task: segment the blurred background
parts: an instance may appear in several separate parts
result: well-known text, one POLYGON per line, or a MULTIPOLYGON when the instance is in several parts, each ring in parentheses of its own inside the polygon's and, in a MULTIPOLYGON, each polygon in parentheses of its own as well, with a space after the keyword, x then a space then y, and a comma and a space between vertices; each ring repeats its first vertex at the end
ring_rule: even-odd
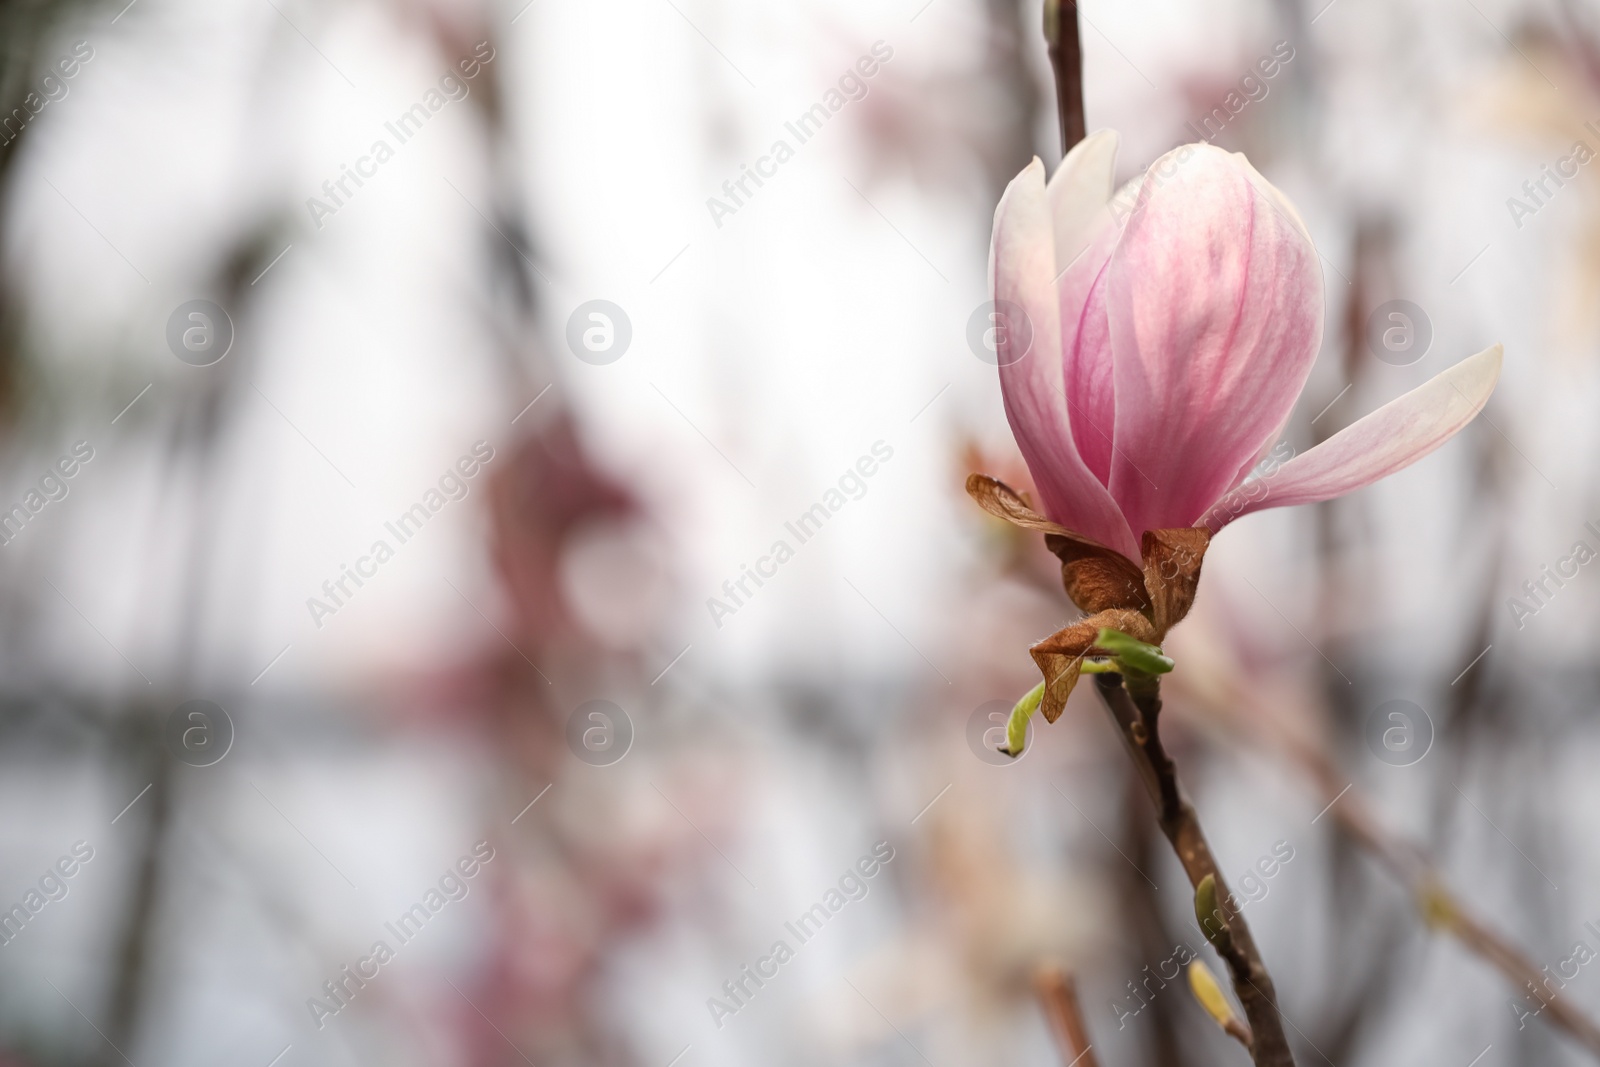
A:
MULTIPOLYGON (((1042 961, 1072 969, 1100 1064, 1177 1067, 1246 1062, 1195 1003, 1168 961, 1203 947, 1185 882, 1089 686, 1015 764, 994 757, 996 717, 1038 679, 1025 647, 1077 616, 1042 545, 983 516, 961 491, 971 469, 1027 485, 972 318, 983 309, 989 227, 1000 190, 1032 156, 1060 159, 1038 0, 508 0, 8 0, 0 18, 0 1052, 6 1065, 623 1065, 1063 1063, 1031 988, 1042 961)), ((1301 1064, 1545 1065, 1596 1062, 1600 1047, 1554 1027, 1537 997, 1418 900, 1445 885, 1581 1015, 1600 1017, 1597 691, 1600 403, 1600 10, 1589 0, 1086 1, 1081 11, 1088 127, 1121 131, 1120 176, 1201 135, 1243 152, 1299 205, 1323 255, 1328 333, 1283 447, 1300 452, 1468 354, 1504 341, 1506 373, 1484 417, 1416 467, 1342 501, 1250 516, 1218 538, 1194 614, 1171 637, 1167 740, 1270 966, 1301 1064), (1381 344, 1397 307, 1413 332, 1381 344)))

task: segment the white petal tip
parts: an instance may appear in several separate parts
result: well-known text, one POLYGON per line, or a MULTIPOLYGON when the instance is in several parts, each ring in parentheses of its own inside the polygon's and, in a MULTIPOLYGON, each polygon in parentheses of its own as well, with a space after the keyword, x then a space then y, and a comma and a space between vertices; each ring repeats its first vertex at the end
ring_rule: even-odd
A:
POLYGON ((1503 366, 1504 350, 1503 344, 1497 343, 1460 361, 1444 372, 1459 381, 1464 379, 1476 391, 1481 390, 1486 399, 1497 383, 1503 366))

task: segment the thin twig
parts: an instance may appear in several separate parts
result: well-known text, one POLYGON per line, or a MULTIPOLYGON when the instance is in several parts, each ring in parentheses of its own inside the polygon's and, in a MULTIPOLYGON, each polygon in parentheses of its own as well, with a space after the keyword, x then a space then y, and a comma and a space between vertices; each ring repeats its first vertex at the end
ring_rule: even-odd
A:
POLYGON ((1286 756, 1310 778, 1322 803, 1329 805, 1326 816, 1409 891, 1432 925, 1454 937, 1464 947, 1501 973, 1521 994, 1534 996, 1539 1004, 1538 1014, 1600 1060, 1600 1027, 1546 982, 1546 976, 1529 955, 1508 937, 1472 912, 1446 883, 1423 847, 1392 831, 1377 818, 1364 795, 1319 744, 1287 725, 1266 698, 1243 684, 1226 682, 1219 689, 1208 686, 1195 689, 1192 694, 1203 702, 1211 719, 1240 741, 1286 756))
POLYGON ((1245 1012, 1253 1038, 1251 1054, 1256 1067, 1293 1067, 1294 1063, 1277 1006, 1274 986, 1242 915, 1233 907, 1234 899, 1209 848, 1197 814, 1178 786, 1175 766, 1162 745, 1159 733, 1160 694, 1158 680, 1150 676, 1135 681, 1131 693, 1120 674, 1096 675, 1096 684, 1156 808, 1160 825, 1195 888, 1209 875, 1215 880, 1216 894, 1227 936, 1217 938, 1214 943, 1228 967, 1236 995, 1245 1012))
MULTIPOLYGON (((1167 844, 1154 820, 1139 818, 1120 819, 1121 829, 1119 849, 1125 849, 1132 863, 1115 865, 1122 880, 1113 890, 1128 915, 1125 921, 1133 927, 1129 940, 1142 959, 1162 959, 1181 938, 1163 906, 1159 889, 1142 872, 1158 870, 1167 844)), ((1180 1026, 1181 1009, 1177 998, 1154 998, 1140 1014, 1141 1021, 1148 1014, 1149 1055, 1146 1062, 1166 1067, 1201 1067, 1203 1060, 1180 1026)), ((1143 786, 1134 773, 1125 774, 1118 790, 1127 811, 1139 811, 1143 802, 1143 786)))
MULTIPOLYGON (((1373 814, 1359 789, 1351 789, 1329 810, 1337 825, 1407 888, 1431 925, 1454 936, 1462 945, 1501 972, 1522 994, 1533 996, 1539 1006, 1531 1008, 1600 1060, 1600 1027, 1548 984, 1546 976, 1524 950, 1476 915, 1446 883, 1421 847, 1391 832, 1373 814)), ((1342 777, 1332 760, 1308 744, 1279 735, 1282 746, 1316 781, 1324 797, 1349 787, 1336 784, 1342 777)))
POLYGON ((1034 976, 1035 989, 1061 1051, 1063 1064, 1069 1067, 1098 1067, 1078 1000, 1076 982, 1072 973, 1056 965, 1040 965, 1034 976))
POLYGON ((1055 82, 1063 156, 1085 138, 1087 130, 1084 110, 1079 17, 1076 0, 1046 0, 1044 7, 1044 26, 1049 56, 1055 82))

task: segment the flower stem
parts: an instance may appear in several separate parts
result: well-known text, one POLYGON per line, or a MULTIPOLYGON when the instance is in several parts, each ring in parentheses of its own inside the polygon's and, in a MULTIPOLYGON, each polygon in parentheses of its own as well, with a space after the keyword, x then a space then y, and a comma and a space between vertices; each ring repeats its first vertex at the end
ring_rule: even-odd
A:
POLYGON ((1227 934, 1212 941, 1227 965, 1236 996, 1244 1010, 1253 1038, 1251 1054, 1256 1067, 1293 1067, 1294 1063, 1278 1011, 1274 986, 1243 917, 1231 905, 1234 899, 1210 850, 1196 812, 1179 788, 1174 764, 1165 751, 1158 732, 1161 704, 1158 678, 1131 672, 1127 675, 1096 675, 1095 682, 1150 796, 1157 808, 1158 821, 1196 890, 1208 876, 1214 880, 1215 893, 1227 934))
POLYGON ((1082 54, 1080 41, 1079 18, 1076 0, 1046 0, 1044 7, 1044 27, 1050 61, 1054 75, 1063 153, 1067 153, 1086 136, 1082 76, 1082 54))

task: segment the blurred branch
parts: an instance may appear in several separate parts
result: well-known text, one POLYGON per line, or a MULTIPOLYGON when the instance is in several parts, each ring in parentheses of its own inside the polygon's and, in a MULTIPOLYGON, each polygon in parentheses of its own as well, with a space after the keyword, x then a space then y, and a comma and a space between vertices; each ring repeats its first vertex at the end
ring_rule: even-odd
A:
POLYGON ((1078 1000, 1075 978, 1071 973, 1056 965, 1042 965, 1037 971, 1034 978, 1035 989, 1062 1052, 1063 1063, 1069 1067, 1098 1067, 1078 1000))
MULTIPOLYGON (((1363 797, 1351 788, 1331 811, 1338 826, 1357 841, 1410 891, 1430 925, 1453 935, 1462 945, 1491 965, 1521 989, 1534 991, 1553 1024, 1600 1060, 1600 1028, 1545 982, 1545 976, 1531 958, 1510 939, 1473 914, 1463 904, 1418 846, 1391 833, 1372 815, 1363 797)), ((1330 760, 1311 750, 1303 754, 1299 762, 1314 774, 1325 795, 1331 797, 1343 787, 1334 784, 1340 775, 1330 760)))
POLYGON ((1560 14, 1560 25, 1557 29, 1565 34, 1565 39, 1577 54, 1579 65, 1592 87, 1600 89, 1600 43, 1590 32, 1581 13, 1583 9, 1573 0, 1560 0, 1558 7, 1560 14))
POLYGON ((1334 822, 1409 890, 1429 925, 1453 935, 1463 946, 1496 969, 1523 992, 1533 992, 1542 1006, 1538 1013, 1600 1060, 1600 1028, 1545 982, 1545 975, 1531 958, 1508 937, 1472 913, 1445 881, 1420 846, 1390 831, 1373 814, 1363 795, 1354 788, 1333 760, 1314 743, 1295 735, 1268 711, 1247 717, 1234 706, 1250 702, 1244 686, 1237 686, 1234 700, 1211 699, 1206 702, 1222 724, 1238 739, 1260 744, 1264 736, 1314 780, 1334 822))
POLYGON ((1063 156, 1085 138, 1087 130, 1084 111, 1081 49, 1079 19, 1076 0, 1046 0, 1044 7, 1044 31, 1055 82, 1063 156))
MULTIPOLYGON (((100 6, 96 0, 15 0, 0 5, 0 93, 8 122, 18 113, 30 114, 25 102, 39 74, 49 61, 45 47, 73 20, 100 6)), ((0 264, 0 424, 8 427, 21 419, 20 380, 24 375, 26 326, 20 279, 0 264)), ((31 118, 15 131, 0 126, 0 199, 12 204, 20 148, 28 141, 26 128, 35 122, 31 118)), ((0 211, 0 245, 10 247, 20 213, 13 209, 0 211)))
MULTIPOLYGON (((1316 1048, 1334 1062, 1342 1062, 1354 1053, 1363 1033, 1387 1001, 1401 976, 1403 919, 1374 923, 1376 882, 1360 864, 1360 849, 1346 837, 1336 837, 1328 858, 1327 901, 1331 926, 1346 933, 1331 943, 1330 976, 1356 976, 1323 998, 1318 1018, 1312 1024, 1316 1048)), ((1350 276, 1342 311, 1342 390, 1316 403, 1326 415, 1344 395, 1364 389, 1376 363, 1366 341, 1366 318, 1374 307, 1400 295, 1395 253, 1399 224, 1382 211, 1353 209, 1350 276)), ((1374 550, 1375 531, 1370 510, 1363 500, 1346 498, 1314 504, 1318 606, 1314 617, 1322 620, 1329 639, 1339 640, 1337 619, 1350 618, 1349 589, 1341 579, 1349 560, 1367 558, 1374 550)), ((1326 725, 1341 746, 1359 743, 1363 709, 1370 705, 1369 680, 1361 673, 1351 680, 1325 664, 1320 671, 1326 725)), ((1308 427, 1313 447, 1335 435, 1341 423, 1337 418, 1317 416, 1308 427)), ((1291 18, 1304 25, 1305 13, 1296 2, 1291 18)), ((1340 386, 1334 380, 1327 392, 1340 386)))
POLYGON ((989 184, 982 197, 982 218, 986 224, 991 220, 993 207, 1012 178, 1037 154, 1036 135, 1044 105, 1039 85, 1030 72, 1029 53, 1035 42, 1034 28, 1023 15, 1026 4, 1013 0, 987 0, 988 39, 984 65, 985 77, 992 82, 999 95, 999 105, 983 120, 994 149, 978 153, 989 184))
POLYGON ((1196 812, 1179 789, 1175 766, 1163 747, 1158 731, 1161 706, 1158 681, 1153 676, 1135 680, 1125 687, 1123 675, 1105 674, 1094 676, 1100 693, 1157 810, 1159 823, 1197 891, 1210 878, 1223 929, 1214 935, 1208 930, 1208 938, 1228 965, 1236 994, 1245 1011, 1254 1039, 1251 1054, 1256 1067, 1293 1067, 1294 1061, 1281 1024, 1274 987, 1243 917, 1231 906, 1234 900, 1213 857, 1196 812))
MULTIPOLYGON (((1139 792, 1143 787, 1134 774, 1128 774, 1119 788, 1125 793, 1124 805, 1132 817, 1122 819, 1121 847, 1134 863, 1118 862, 1112 866, 1120 881, 1117 890, 1130 940, 1141 959, 1160 959, 1171 951, 1179 938, 1171 928, 1157 889, 1141 872, 1154 869, 1161 861, 1161 851, 1166 847, 1158 828, 1140 814, 1139 792)), ((1148 1004, 1150 1048, 1145 1062, 1164 1067, 1191 1067, 1195 1062, 1192 1046, 1180 1033, 1180 1003, 1177 998, 1155 998, 1148 1004)))
POLYGON ((136 853, 132 890, 117 940, 111 972, 109 1016, 106 1023, 109 1049, 101 1051, 101 1062, 109 1067, 120 1063, 120 1048, 132 1046, 151 996, 150 979, 156 952, 156 928, 167 881, 167 861, 173 820, 174 761, 162 741, 163 718, 152 709, 146 717, 146 742, 152 786, 143 830, 136 853))

